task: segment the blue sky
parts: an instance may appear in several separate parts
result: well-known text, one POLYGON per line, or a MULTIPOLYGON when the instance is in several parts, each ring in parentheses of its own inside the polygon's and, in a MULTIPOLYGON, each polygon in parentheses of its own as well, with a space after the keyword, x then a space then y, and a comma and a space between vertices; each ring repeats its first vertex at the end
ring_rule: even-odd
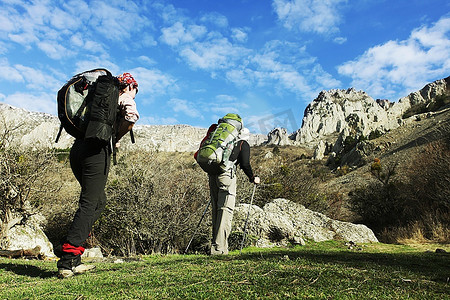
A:
POLYGON ((252 132, 266 133, 274 127, 283 126, 291 133, 301 126, 304 109, 322 90, 355 88, 366 92, 375 99, 380 98, 395 101, 421 88, 427 83, 450 75, 450 2, 446 0, 316 0, 232 0, 104 1, 2 0, 0 20, 0 101, 14 106, 56 115, 56 92, 75 73, 98 67, 105 67, 115 75, 130 71, 141 85, 136 99, 141 118, 137 124, 186 124, 205 128, 228 112, 238 112, 252 132))

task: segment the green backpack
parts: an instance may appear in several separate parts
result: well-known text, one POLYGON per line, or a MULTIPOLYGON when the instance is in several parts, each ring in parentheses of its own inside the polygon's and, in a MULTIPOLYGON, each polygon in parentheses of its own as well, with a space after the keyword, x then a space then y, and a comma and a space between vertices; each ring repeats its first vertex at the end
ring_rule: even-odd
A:
POLYGON ((229 161, 229 158, 237 140, 237 138, 243 126, 241 117, 237 114, 229 113, 220 119, 215 129, 211 131, 201 144, 196 159, 202 169, 209 174, 216 175, 224 172, 230 168, 234 163, 229 161))

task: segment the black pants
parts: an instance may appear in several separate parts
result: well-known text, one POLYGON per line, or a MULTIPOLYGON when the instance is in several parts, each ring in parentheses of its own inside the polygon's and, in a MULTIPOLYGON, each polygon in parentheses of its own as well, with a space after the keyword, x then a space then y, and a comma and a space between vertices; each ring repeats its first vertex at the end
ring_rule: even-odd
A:
POLYGON ((79 207, 75 215, 67 236, 67 242, 73 246, 80 247, 88 237, 94 223, 98 219, 106 204, 106 200, 105 187, 109 171, 111 152, 109 144, 102 143, 91 140, 77 140, 72 147, 70 154, 70 162, 72 170, 81 187, 81 192, 79 200, 79 207))

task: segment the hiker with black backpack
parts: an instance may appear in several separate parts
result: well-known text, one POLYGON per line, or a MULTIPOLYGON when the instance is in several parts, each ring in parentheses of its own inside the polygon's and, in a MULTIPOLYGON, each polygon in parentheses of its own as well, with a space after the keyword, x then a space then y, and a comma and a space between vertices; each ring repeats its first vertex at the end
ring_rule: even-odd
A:
POLYGON ((94 223, 99 217, 106 204, 105 188, 110 166, 110 160, 113 149, 123 135, 130 131, 139 117, 134 99, 138 90, 138 84, 129 72, 116 77, 112 76, 107 70, 98 69, 76 75, 58 92, 58 112, 63 128, 76 138, 70 152, 70 163, 72 171, 81 187, 79 205, 67 234, 61 244, 55 248, 55 254, 60 258, 57 263, 58 271, 58 277, 65 278, 92 270, 95 266, 81 264, 81 256, 85 250, 82 246, 89 235, 94 223), (69 114, 70 106, 75 106, 73 98, 69 98, 71 91, 77 98, 82 98, 77 105, 81 107, 76 109, 78 114, 69 114), (88 113, 79 113, 86 108, 88 113))
POLYGON ((242 127, 242 120, 240 116, 236 114, 227 114, 216 124, 211 125, 206 136, 201 143, 199 151, 195 153, 194 157, 204 171, 208 173, 209 180, 210 194, 212 206, 212 237, 210 255, 224 255, 228 254, 228 238, 230 234, 236 195, 236 172, 238 164, 247 176, 250 182, 256 184, 260 184, 260 178, 254 175, 250 162, 250 147, 248 141, 250 134, 249 130, 242 127))

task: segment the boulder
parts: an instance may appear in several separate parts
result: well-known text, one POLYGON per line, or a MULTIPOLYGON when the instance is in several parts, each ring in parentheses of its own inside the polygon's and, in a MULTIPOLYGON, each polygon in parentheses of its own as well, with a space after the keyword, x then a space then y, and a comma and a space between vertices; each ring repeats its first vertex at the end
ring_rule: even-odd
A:
POLYGON ((104 257, 100 248, 99 247, 95 247, 93 248, 85 249, 84 254, 83 252, 82 258, 102 258, 104 257))
POLYGON ((268 137, 267 144, 270 145, 274 145, 283 146, 292 144, 292 142, 289 138, 289 135, 286 128, 275 128, 269 132, 268 137))
POLYGON ((13 226, 8 230, 8 239, 7 246, 5 250, 16 250, 33 249, 39 246, 40 250, 40 255, 44 257, 55 257, 53 250, 53 246, 43 231, 40 224, 42 224, 44 217, 38 214, 35 214, 25 220, 24 221, 13 226))
POLYGON ((312 240, 317 242, 329 240, 340 240, 351 241, 357 243, 363 243, 378 242, 378 241, 372 230, 365 225, 339 221, 331 219, 323 214, 306 209, 303 205, 297 204, 289 200, 278 198, 267 204, 262 208, 255 205, 241 204, 236 207, 233 219, 233 230, 243 232, 248 212, 250 210, 247 226, 247 234, 258 237, 257 247, 267 247, 292 243, 297 244, 304 244, 306 240, 312 240))

